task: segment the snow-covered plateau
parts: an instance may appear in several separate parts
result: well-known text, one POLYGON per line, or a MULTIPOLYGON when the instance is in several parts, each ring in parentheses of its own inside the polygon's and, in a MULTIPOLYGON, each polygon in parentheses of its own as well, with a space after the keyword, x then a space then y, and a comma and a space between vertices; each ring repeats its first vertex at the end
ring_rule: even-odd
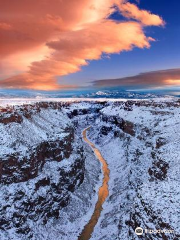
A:
POLYGON ((150 240, 180 240, 180 124, 180 100, 167 98, 168 99, 135 100, 83 99, 59 100, 39 99, 29 100, 4 100, 0 102, 0 240, 78 240, 81 233, 93 214, 98 197, 98 192, 103 180, 102 166, 94 154, 93 149, 83 140, 82 131, 87 127, 91 126, 87 132, 88 138, 99 150, 106 161, 110 170, 109 189, 109 194, 103 205, 101 213, 89 240, 135 240, 139 239, 150 240), (143 229, 143 235, 138 235, 134 232, 138 226, 143 229))

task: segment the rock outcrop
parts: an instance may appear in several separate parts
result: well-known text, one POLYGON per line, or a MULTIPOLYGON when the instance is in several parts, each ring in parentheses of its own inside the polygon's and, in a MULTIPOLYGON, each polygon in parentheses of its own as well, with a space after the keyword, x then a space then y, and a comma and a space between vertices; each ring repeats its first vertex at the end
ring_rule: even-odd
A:
POLYGON ((0 183, 6 184, 22 182, 27 181, 30 179, 37 177, 38 173, 42 170, 42 168, 47 160, 52 159, 57 161, 61 161, 65 158, 69 158, 72 152, 72 144, 74 139, 74 135, 73 128, 65 128, 66 136, 61 139, 59 139, 41 142, 38 146, 33 148, 28 156, 24 156, 21 160, 21 152, 17 152, 10 155, 7 155, 0 159, 0 183))

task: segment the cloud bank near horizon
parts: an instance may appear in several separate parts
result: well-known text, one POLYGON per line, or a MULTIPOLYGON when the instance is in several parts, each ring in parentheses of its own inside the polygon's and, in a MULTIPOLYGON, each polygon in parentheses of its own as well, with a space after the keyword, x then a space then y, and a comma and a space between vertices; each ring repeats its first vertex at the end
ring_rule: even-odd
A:
POLYGON ((0 88, 7 88, 26 89, 49 90, 53 90, 71 87, 73 86, 62 86, 57 81, 57 76, 63 76, 80 71, 82 66, 88 65, 91 60, 100 60, 103 53, 108 55, 125 51, 131 51, 134 47, 143 48, 149 48, 151 43, 154 39, 145 35, 144 28, 147 26, 162 26, 165 24, 162 18, 145 10, 140 10, 136 5, 124 0, 73 0, 69 1, 65 0, 15 0, 5 0, 7 1, 0 0, 0 80, 0 88), (108 17, 117 10, 127 19, 122 22, 116 22, 108 17))
POLYGON ((173 87, 180 86, 180 68, 176 68, 178 69, 171 69, 155 71, 142 73, 139 74, 134 76, 127 77, 115 79, 98 80, 93 82, 93 86, 98 87, 115 87, 117 86, 130 89, 135 89, 146 88, 144 89, 151 88, 157 89, 160 88, 169 88, 173 87))

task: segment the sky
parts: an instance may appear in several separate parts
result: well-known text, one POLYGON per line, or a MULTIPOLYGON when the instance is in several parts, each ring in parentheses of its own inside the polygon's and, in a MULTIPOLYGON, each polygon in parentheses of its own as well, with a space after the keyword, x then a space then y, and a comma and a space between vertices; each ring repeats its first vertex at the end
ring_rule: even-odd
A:
POLYGON ((179 12, 180 6, 180 2, 176 0, 136 0, 132 1, 122 0, 73 0, 69 1, 65 0, 0 0, 0 88, 15 89, 55 90, 79 88, 82 86, 96 87, 103 86, 124 86, 127 88, 168 88, 180 86, 180 70, 179 66, 180 54, 179 42, 180 38, 180 17, 179 12))

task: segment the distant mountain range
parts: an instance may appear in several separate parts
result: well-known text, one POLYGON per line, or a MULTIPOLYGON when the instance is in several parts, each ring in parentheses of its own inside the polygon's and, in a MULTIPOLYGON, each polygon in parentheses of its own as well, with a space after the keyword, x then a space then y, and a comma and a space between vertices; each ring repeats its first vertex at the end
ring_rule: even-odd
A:
POLYGON ((36 98, 40 99, 45 98, 112 98, 119 99, 117 98, 134 99, 144 99, 164 97, 178 97, 180 96, 180 92, 172 90, 166 91, 168 90, 137 90, 139 91, 134 90, 130 91, 117 88, 113 88, 103 89, 99 88, 89 89, 81 89, 75 90, 52 91, 42 91, 20 90, 0 90, 0 98, 36 98))

